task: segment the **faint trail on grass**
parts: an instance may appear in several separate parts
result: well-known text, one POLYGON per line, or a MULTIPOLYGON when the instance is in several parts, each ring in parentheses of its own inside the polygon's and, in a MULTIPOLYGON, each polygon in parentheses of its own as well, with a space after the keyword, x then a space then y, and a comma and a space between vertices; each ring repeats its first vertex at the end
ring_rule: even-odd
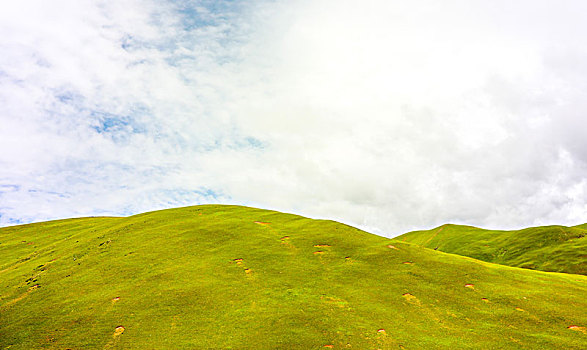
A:
POLYGON ((438 235, 438 233, 440 233, 444 228, 444 226, 440 227, 426 242, 424 242, 423 246, 427 245, 430 241, 438 235))

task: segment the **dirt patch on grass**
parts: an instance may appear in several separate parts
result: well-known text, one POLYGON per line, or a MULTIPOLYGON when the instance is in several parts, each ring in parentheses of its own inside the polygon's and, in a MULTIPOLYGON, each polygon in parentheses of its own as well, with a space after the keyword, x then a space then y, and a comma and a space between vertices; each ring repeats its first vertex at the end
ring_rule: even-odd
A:
POLYGON ((587 328, 585 327, 574 325, 570 325, 572 326, 566 327, 571 330, 576 331, 583 332, 581 333, 587 334, 587 328))
POLYGON ((125 328, 124 326, 117 326, 114 331, 112 338, 104 347, 104 349, 110 349, 116 347, 116 345, 120 339, 120 335, 124 334, 125 328))
POLYGON ((415 296, 409 293, 404 293, 403 296, 407 302, 412 303, 410 304, 420 305, 420 303, 419 299, 415 296))
POLYGON ((113 336, 115 337, 119 336, 125 331, 125 327, 121 326, 117 326, 115 329, 113 336))
POLYGON ((283 236, 281 239, 281 245, 290 249, 296 249, 296 248, 290 239, 290 236, 283 236))
POLYGON ((244 265, 244 259, 242 258, 234 258, 236 259, 232 259, 232 262, 236 263, 237 266, 243 269, 244 272, 248 275, 252 273, 252 270, 244 265))

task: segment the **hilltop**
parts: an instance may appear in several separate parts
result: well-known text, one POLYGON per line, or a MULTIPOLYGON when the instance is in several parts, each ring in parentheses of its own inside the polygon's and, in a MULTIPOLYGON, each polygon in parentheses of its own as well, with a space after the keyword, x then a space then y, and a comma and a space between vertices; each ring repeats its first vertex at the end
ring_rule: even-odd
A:
POLYGON ((587 276, 544 272, 499 265, 423 248, 415 244, 383 238, 340 223, 245 207, 206 205, 153 212, 124 218, 80 218, 0 228, 0 349, 254 349, 508 349, 531 348, 585 349, 587 344, 587 276))
POLYGON ((434 229, 410 232, 396 238, 405 242, 410 242, 423 247, 470 257, 481 260, 505 265, 545 271, 572 273, 587 275, 587 229, 586 224, 573 227, 557 226, 542 226, 510 231, 486 230, 470 226, 456 225, 444 225, 434 229))

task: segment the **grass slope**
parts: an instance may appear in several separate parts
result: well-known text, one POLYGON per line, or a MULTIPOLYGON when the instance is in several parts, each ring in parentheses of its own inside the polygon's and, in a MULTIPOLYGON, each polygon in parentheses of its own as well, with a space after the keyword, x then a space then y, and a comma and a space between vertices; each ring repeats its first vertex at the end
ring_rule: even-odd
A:
POLYGON ((126 218, 90 218, 55 221, 0 229, 0 349, 324 349, 463 349, 507 349, 530 348, 585 349, 587 345, 587 276, 527 270, 492 264, 465 257, 424 249, 415 245, 379 237, 339 223, 244 207, 210 205, 153 212, 126 218))
POLYGON ((558 226, 550 226, 536 227, 513 231, 486 230, 474 227, 448 224, 431 230, 415 231, 397 237, 398 240, 449 253, 467 256, 484 261, 511 266, 538 270, 582 274, 587 275, 587 230, 584 225, 572 227, 558 226))

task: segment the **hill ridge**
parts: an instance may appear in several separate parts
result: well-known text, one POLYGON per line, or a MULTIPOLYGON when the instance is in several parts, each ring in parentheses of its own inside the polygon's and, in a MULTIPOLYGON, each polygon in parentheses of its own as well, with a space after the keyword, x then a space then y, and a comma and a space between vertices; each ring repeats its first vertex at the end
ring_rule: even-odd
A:
POLYGON ((551 272, 560 272, 586 275, 587 271, 587 242, 584 238, 587 234, 587 230, 581 225, 574 226, 550 225, 525 228, 517 230, 490 230, 467 225, 445 224, 432 229, 408 232, 395 238, 402 241, 414 243, 422 247, 474 258, 481 260, 504 265, 551 272))

